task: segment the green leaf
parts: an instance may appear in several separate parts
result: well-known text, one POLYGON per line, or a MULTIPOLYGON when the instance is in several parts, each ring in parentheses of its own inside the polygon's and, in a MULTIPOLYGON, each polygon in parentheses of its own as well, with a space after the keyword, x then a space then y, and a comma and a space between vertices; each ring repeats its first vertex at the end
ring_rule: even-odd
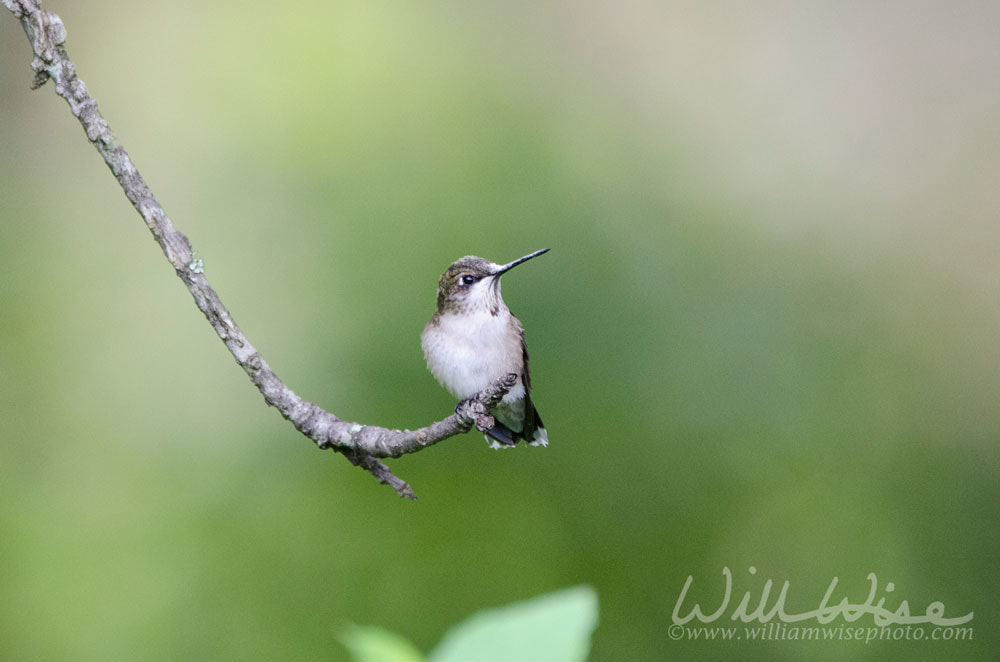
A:
POLYGON ((480 611, 450 630, 430 656, 430 662, 580 662, 584 661, 589 653, 591 634, 598 621, 598 606, 596 592, 590 586, 578 586, 499 608, 480 611))
POLYGON ((347 649, 355 662, 424 662, 424 657, 410 642, 398 634, 373 626, 350 625, 338 638, 347 649))

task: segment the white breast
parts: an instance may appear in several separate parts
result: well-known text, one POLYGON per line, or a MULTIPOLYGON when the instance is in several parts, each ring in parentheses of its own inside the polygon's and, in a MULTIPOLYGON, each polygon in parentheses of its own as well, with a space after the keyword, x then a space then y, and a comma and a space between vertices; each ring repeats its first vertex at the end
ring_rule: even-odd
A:
POLYGON ((496 317, 486 310, 463 314, 446 313, 440 316, 437 324, 429 324, 422 337, 422 345, 429 370, 452 395, 460 399, 469 398, 509 372, 518 373, 518 381, 505 400, 517 392, 523 397, 523 387, 520 380, 523 364, 520 336, 517 332, 517 323, 503 306, 496 317))

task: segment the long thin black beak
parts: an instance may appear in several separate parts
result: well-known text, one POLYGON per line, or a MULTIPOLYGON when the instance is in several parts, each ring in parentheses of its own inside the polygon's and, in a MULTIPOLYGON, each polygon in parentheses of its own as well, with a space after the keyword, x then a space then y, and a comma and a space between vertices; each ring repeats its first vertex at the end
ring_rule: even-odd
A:
POLYGON ((501 267, 493 273, 493 278, 497 278, 514 267, 533 258, 543 254, 549 251, 549 248, 545 248, 534 252, 511 262, 501 267))

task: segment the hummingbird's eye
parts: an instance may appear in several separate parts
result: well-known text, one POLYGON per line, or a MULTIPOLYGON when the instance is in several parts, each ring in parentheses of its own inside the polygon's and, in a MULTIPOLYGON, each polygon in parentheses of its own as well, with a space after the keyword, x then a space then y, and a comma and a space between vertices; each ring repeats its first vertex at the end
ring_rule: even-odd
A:
POLYGON ((462 276, 461 281, 464 285, 471 285, 477 281, 472 275, 466 275, 462 276))

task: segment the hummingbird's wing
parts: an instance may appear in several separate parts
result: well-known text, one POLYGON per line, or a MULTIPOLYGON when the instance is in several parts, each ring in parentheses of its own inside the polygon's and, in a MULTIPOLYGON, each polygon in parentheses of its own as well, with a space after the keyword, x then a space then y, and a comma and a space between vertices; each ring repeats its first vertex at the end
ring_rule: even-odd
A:
POLYGON ((529 358, 522 328, 521 333, 521 342, 523 361, 523 370, 522 381, 525 390, 524 405, 524 420, 521 437, 529 444, 533 446, 548 446, 547 432, 530 396, 529 358))
POLYGON ((520 335, 522 353, 523 367, 522 382, 524 386, 525 393, 524 398, 524 420, 522 432, 522 436, 526 441, 531 442, 534 438, 537 427, 541 425, 537 412, 531 400, 530 392, 529 355, 524 337, 524 333, 522 328, 520 335))

